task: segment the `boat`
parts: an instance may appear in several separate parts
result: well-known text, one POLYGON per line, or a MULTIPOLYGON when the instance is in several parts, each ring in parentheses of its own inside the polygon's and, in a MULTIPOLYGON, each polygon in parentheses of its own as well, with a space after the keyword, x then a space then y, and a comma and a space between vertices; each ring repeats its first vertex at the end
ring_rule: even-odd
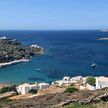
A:
POLYGON ((96 66, 96 64, 94 62, 91 66, 91 68, 95 68, 96 66))
POLYGON ((93 69, 96 68, 96 65, 93 58, 92 59, 91 69, 92 67, 93 69))
POLYGON ((38 68, 35 70, 40 71, 40 69, 38 68))

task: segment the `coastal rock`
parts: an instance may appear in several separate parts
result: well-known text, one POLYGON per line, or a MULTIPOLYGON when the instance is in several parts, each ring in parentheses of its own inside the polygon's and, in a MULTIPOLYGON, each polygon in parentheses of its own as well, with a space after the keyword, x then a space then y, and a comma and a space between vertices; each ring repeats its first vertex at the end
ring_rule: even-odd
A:
POLYGON ((39 54, 43 54, 44 52, 44 48, 43 48, 39 46, 38 47, 24 46, 21 45, 21 41, 20 43, 19 41, 15 39, 5 38, 0 38, 0 63, 6 63, 8 64, 4 64, 0 65, 1 67, 10 64, 8 65, 13 64, 17 61, 18 62, 22 61, 23 62, 29 59, 33 56, 39 54))

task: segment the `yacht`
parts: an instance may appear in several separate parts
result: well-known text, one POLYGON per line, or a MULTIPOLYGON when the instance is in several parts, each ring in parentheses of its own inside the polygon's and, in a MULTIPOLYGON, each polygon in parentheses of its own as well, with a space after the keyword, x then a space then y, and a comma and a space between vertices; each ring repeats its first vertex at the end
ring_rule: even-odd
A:
POLYGON ((35 70, 40 71, 40 69, 38 68, 35 70))
POLYGON ((97 67, 96 66, 96 64, 94 63, 90 66, 93 68, 97 67))

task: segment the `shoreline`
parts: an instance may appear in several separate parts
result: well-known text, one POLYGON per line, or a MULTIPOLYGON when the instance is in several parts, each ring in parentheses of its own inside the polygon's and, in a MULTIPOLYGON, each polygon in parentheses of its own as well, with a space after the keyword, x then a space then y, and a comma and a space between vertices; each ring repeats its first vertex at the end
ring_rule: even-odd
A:
POLYGON ((4 63, 0 63, 0 68, 14 64, 20 63, 23 62, 29 62, 31 60, 27 59, 19 59, 21 60, 16 60, 9 62, 4 63))

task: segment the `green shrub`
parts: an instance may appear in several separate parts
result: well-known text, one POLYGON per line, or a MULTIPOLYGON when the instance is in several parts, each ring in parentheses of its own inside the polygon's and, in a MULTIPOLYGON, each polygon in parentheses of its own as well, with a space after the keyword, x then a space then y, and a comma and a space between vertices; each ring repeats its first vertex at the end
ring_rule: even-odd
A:
POLYGON ((5 93, 11 91, 10 87, 4 87, 0 89, 0 94, 5 93))
POLYGON ((66 93, 72 93, 76 91, 78 91, 78 89, 74 87, 71 87, 71 86, 65 89, 67 90, 63 91, 66 93))
POLYGON ((96 79, 93 77, 91 76, 86 79, 86 83, 91 84, 89 85, 95 86, 96 82, 96 79))
POLYGON ((28 91, 30 92, 28 93, 36 94, 37 92, 37 90, 33 89, 32 89, 28 91))
POLYGON ((14 86, 4 87, 0 89, 0 94, 1 94, 12 91, 16 91, 16 85, 12 85, 14 86))
POLYGON ((62 108, 97 108, 91 104, 83 105, 79 103, 73 103, 69 105, 68 105, 65 107, 62 108))

